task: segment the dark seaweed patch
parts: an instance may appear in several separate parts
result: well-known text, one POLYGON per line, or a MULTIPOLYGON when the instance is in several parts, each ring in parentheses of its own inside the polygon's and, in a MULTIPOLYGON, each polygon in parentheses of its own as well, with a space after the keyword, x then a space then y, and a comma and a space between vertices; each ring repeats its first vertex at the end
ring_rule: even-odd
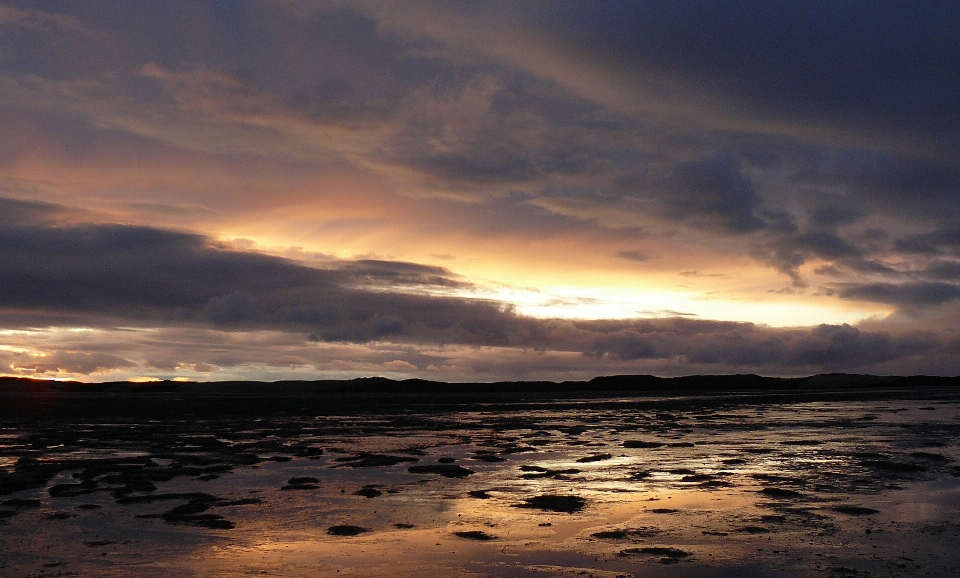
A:
POLYGON ((362 496, 368 498, 374 498, 382 495, 382 492, 374 487, 368 485, 355 492, 355 496, 356 495, 362 496))
POLYGON ((50 487, 48 491, 51 497, 59 498, 62 497, 75 497, 101 491, 107 491, 107 488, 102 488, 92 482, 82 482, 74 484, 56 484, 50 487))
POLYGON ((576 460, 577 463, 589 463, 593 462, 609 460, 614 456, 608 453, 601 453, 582 457, 576 460))
POLYGON ((621 529, 602 531, 591 534, 592 537, 600 539, 622 540, 623 539, 655 536, 661 533, 661 530, 657 528, 643 527, 644 528, 621 529))
POLYGON ((690 475, 686 475, 681 478, 680 482, 703 482, 715 480, 715 476, 708 474, 692 474, 690 475))
POLYGON ((887 460, 865 460, 860 462, 861 466, 869 467, 880 470, 901 473, 906 473, 923 472, 928 469, 922 465, 903 462, 898 462, 887 460))
POLYGON ((169 524, 182 525, 189 525, 214 529, 231 529, 235 527, 233 523, 219 515, 205 513, 210 507, 232 506, 262 503, 259 498, 249 498, 234 500, 227 500, 201 492, 158 494, 142 496, 126 496, 117 500, 117 504, 149 503, 173 500, 186 500, 188 502, 159 515, 150 514, 137 516, 143 518, 154 518, 159 517, 169 524))
POLYGON ((494 463, 506 461, 504 460, 505 459, 493 454, 484 453, 474 455, 471 459, 490 463, 494 463))
POLYGON ((294 477, 288 480, 287 484, 293 485, 296 484, 317 484, 320 480, 314 477, 306 476, 299 477, 294 477))
POLYGON ((799 492, 792 490, 782 488, 770 487, 764 487, 759 493, 772 498, 781 499, 788 499, 797 498, 803 496, 799 492))
POLYGON ((563 479, 566 477, 564 476, 579 474, 581 470, 574 468, 558 470, 550 470, 542 468, 538 468, 536 471, 529 473, 523 474, 519 477, 523 479, 538 479, 542 478, 563 479))
POLYGON ((708 489, 713 488, 726 487, 730 487, 734 485, 729 482, 722 480, 718 480, 714 479, 705 481, 699 484, 699 487, 708 489))
POLYGON ((286 486, 281 487, 281 490, 310 490, 317 489, 319 481, 317 478, 308 476, 301 476, 289 479, 286 486))
POLYGON ((936 462, 947 462, 954 461, 948 457, 938 453, 934 453, 917 451, 910 453, 910 456, 919 459, 923 459, 936 462))
POLYGON ((755 534, 769 533, 771 531, 769 529, 761 526, 747 525, 749 526, 738 527, 735 531, 742 533, 755 534))
POLYGON ((494 540, 497 538, 482 531, 474 531, 460 531, 454 532, 454 536, 455 535, 461 538, 472 540, 481 541, 487 541, 494 540))
POLYGON ((352 525, 336 525, 328 528, 327 532, 329 535, 340 536, 355 536, 369 531, 368 528, 352 525))
POLYGON ((626 530, 612 530, 610 531, 604 531, 598 532, 591 534, 592 537, 600 539, 625 539, 628 535, 626 530))
POLYGON ((573 496, 551 495, 547 494, 525 499, 524 504, 518 504, 514 507, 538 509, 545 511, 550 511, 570 513, 574 513, 583 509, 586 504, 586 500, 578 496, 573 496))
POLYGON ((312 484, 290 484, 279 488, 284 491, 297 490, 313 490, 318 488, 319 486, 312 484))
POLYGON ((689 557, 689 553, 679 549, 666 547, 643 547, 641 548, 631 548, 625 549, 618 553, 618 556, 624 557, 632 555, 637 555, 660 556, 659 562, 665 564, 673 564, 684 558, 689 557))
POLYGON ((661 547, 643 547, 639 549, 639 553, 660 556, 665 556, 673 558, 684 558, 689 556, 689 553, 675 548, 661 547))
POLYGON ((242 499, 230 500, 218 500, 214 505, 219 507, 222 506, 234 506, 247 505, 260 504, 264 502, 259 498, 240 498, 242 499))
POLYGON ((415 462, 420 461, 416 458, 383 454, 361 453, 353 456, 346 456, 337 458, 333 461, 339 462, 342 467, 360 468, 392 466, 404 462, 415 462))
POLYGON ((623 442, 622 446, 626 448, 652 449, 661 447, 666 444, 659 442, 654 442, 639 440, 627 440, 623 442))
POLYGON ((878 510, 866 507, 851 505, 838 505, 830 508, 833 511, 844 514, 853 515, 871 515, 879 512, 878 510))
POLYGON ((535 448, 531 446, 522 446, 514 444, 508 444, 501 447, 501 454, 511 454, 520 453, 531 452, 535 451, 535 448))
POLYGON ((216 502, 204 499, 195 499, 176 507, 162 514, 161 518, 168 523, 173 524, 181 524, 190 525, 215 529, 230 529, 234 528, 234 524, 221 516, 214 514, 209 514, 203 513, 216 502))

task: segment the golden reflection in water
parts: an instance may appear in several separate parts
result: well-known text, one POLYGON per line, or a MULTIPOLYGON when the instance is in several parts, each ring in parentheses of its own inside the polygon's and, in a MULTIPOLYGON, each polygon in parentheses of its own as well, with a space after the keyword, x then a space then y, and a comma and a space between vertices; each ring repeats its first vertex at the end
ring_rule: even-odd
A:
MULTIPOLYGON (((593 575, 602 576, 606 565, 614 575, 627 567, 636 566, 639 561, 616 557, 618 551, 634 543, 609 544, 591 537, 593 533, 614 528, 658 528, 660 535, 643 541, 643 545, 679 548, 717 563, 720 559, 739 560, 750 554, 748 546, 725 545, 723 555, 705 552, 712 548, 699 529, 711 524, 712 518, 744 515, 755 510, 756 496, 740 492, 673 491, 624 493, 604 500, 599 492, 581 491, 592 500, 582 512, 572 514, 515 508, 516 498, 491 491, 491 500, 465 499, 450 500, 446 518, 432 525, 403 529, 387 527, 352 537, 329 536, 323 528, 316 528, 312 536, 305 538, 301 530, 277 534, 264 541, 252 535, 235 536, 236 545, 211 548, 200 571, 204 574, 248 576, 267 571, 271 575, 322 575, 384 577, 415 576, 467 576, 514 575, 519 572, 556 575, 560 569, 590 568, 593 575), (495 538, 488 541, 474 541, 455 536, 455 532, 481 531, 495 538), (655 512, 663 508, 678 510, 674 515, 655 512)), ((400 519, 412 504, 399 502, 387 507, 392 517, 400 519)), ((408 512, 407 518, 423 517, 408 512)), ((648 565, 649 560, 640 560, 640 565, 648 565)))

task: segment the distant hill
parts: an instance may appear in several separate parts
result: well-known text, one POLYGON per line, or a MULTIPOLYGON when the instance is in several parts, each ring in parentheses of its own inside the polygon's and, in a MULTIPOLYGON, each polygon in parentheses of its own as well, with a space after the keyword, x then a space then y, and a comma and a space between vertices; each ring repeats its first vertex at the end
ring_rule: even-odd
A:
POLYGON ((269 413, 274 412, 312 414, 361 411, 368 412, 407 410, 442 411, 476 404, 488 409, 514 409, 542 404, 623 403, 643 404, 645 398, 676 398, 676 404, 698 403, 783 402, 817 398, 868 399, 928 396, 939 391, 952 394, 960 389, 960 377, 904 376, 880 376, 845 374, 826 374, 795 378, 783 378, 752 375, 698 375, 666 378, 647 375, 602 376, 586 381, 508 381, 488 383, 449 383, 417 379, 395 380, 379 377, 337 380, 257 382, 251 381, 193 382, 172 381, 87 383, 0 377, 0 414, 8 417, 121 415, 168 416, 269 413))

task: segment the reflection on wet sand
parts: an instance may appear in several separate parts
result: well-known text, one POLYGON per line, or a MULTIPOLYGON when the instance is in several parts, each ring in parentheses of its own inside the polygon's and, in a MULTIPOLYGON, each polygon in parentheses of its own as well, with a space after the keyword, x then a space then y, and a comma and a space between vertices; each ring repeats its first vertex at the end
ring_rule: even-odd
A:
POLYGON ((476 406, 440 412, 398 411, 391 415, 231 417, 203 420, 7 423, 2 432, 0 498, 0 574, 37 575, 398 576, 736 576, 951 575, 960 569, 955 545, 960 534, 960 407, 954 394, 929 399, 894 399, 866 402, 816 401, 776 404, 725 400, 638 400, 488 411, 476 406))

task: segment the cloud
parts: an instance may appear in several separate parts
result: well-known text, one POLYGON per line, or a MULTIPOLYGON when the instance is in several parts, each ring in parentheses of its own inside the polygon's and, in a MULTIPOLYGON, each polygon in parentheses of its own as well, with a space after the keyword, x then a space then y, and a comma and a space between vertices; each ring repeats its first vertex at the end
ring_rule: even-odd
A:
MULTIPOLYGON (((45 310, 55 310, 109 333, 119 326, 168 328, 183 327, 252 335, 273 331, 292 336, 282 353, 253 354, 252 346, 234 354, 215 347, 207 352, 185 349, 173 367, 204 365, 223 368, 256 361, 290 368, 290 356, 311 360, 304 350, 315 344, 395 344, 412 348, 406 356, 389 358, 423 368, 438 360, 419 358, 416 350, 440 346, 495 347, 581 354, 600 373, 607 362, 668 362, 683 366, 774 371, 858 367, 907 357, 939 347, 939 339, 931 335, 866 332, 847 326, 821 326, 809 329, 776 329, 750 324, 676 318, 611 321, 565 321, 525 317, 496 302, 432 295, 421 290, 464 286, 444 268, 381 260, 329 261, 326 269, 311 268, 277 257, 226 249, 201 236, 144 227, 84 224, 56 225, 43 221, 61 210, 53 206, 6 201, 14 210, 0 218, 0 244, 10 249, 0 256, 0 271, 11 282, 3 284, 0 299, 7 325, 32 326, 45 310)), ((142 361, 131 361, 136 352, 122 353, 122 349, 91 351, 76 346, 33 361, 37 371, 58 369, 83 374, 148 365, 167 371, 174 361, 150 351, 142 361)), ((960 297, 960 289, 943 284, 893 288, 860 286, 839 288, 842 298, 872 298, 900 304, 907 298, 929 304, 960 297)))
MULTIPOLYGON (((543 375, 647 367, 660 371, 856 367, 856 350, 878 369, 949 351, 944 342, 913 350, 901 331, 775 330, 754 326, 565 322, 524 317, 502 302, 466 299, 473 279, 414 262, 429 254, 494 283, 518 285, 592 275, 625 283, 673 283, 680 274, 690 291, 710 287, 732 300, 766 297, 845 308, 838 300, 892 304, 914 316, 955 308, 960 264, 958 73, 958 7, 942 1, 917 6, 884 1, 869 10, 792 1, 777 4, 572 2, 450 3, 415 0, 399 5, 370 1, 99 3, 87 6, 0 7, 0 191, 0 222, 0 320, 13 330, 75 326, 115 332, 117 327, 206 331, 197 349, 232 335, 231 352, 194 354, 186 346, 173 357, 111 349, 103 363, 63 357, 65 368, 115 373, 150 366, 163 371, 237 368, 248 362, 262 368, 412 367, 491 374, 536 367, 543 375), (311 251, 390 257, 338 259, 311 251), (254 238, 243 250, 215 239, 254 238), (311 348, 347 347, 325 358, 311 348), (563 368, 551 374, 545 358, 563 368)), ((98 353, 65 345, 46 352, 98 353)), ((645 309, 660 314, 682 308, 657 304, 645 309)))
MULTIPOLYGON (((516 317, 498 303, 437 297, 417 293, 416 289, 461 287, 465 284, 445 269, 408 263, 367 260, 331 262, 326 270, 308 267, 280 258, 226 249, 201 236, 145 227, 83 224, 64 226, 19 222, 10 214, 0 217, 0 244, 6 249, 0 256, 0 271, 11 280, 0 288, 0 299, 8 322, 34 323, 48 310, 83 318, 96 325, 128 321, 165 324, 198 322, 233 328, 282 327, 320 336, 324 340, 361 342, 402 335, 406 339, 495 345, 512 341, 516 317)), ((42 216, 43 206, 25 203, 23 213, 42 216)))
POLYGON ((823 325, 802 329, 773 329, 755 325, 671 319, 644 324, 598 336, 586 353, 591 356, 610 357, 624 361, 650 359, 683 359, 687 364, 731 368, 789 368, 795 371, 811 370, 824 371, 841 368, 865 367, 927 352, 942 346, 939 339, 933 332, 918 332, 896 335, 881 331, 867 332, 848 325, 823 325))
POLYGON ((632 250, 624 250, 616 252, 616 256, 622 259, 639 262, 646 262, 651 260, 651 256, 644 252, 632 250))
POLYGON ((960 299, 960 287, 953 284, 941 282, 910 282, 897 284, 889 283, 835 284, 835 288, 840 298, 870 301, 892 304, 910 310, 938 305, 960 299))
POLYGON ((927 255, 942 255, 945 251, 960 255, 960 227, 955 228, 951 227, 927 233, 907 236, 896 240, 895 247, 899 252, 927 255))
POLYGON ((917 11, 914 5, 893 0, 880 3, 869 11, 857 10, 845 5, 781 2, 774 6, 760 1, 704 4, 691 0, 656 6, 645 3, 598 2, 585 5, 575 2, 556 4, 554 12, 538 17, 539 25, 564 36, 575 50, 594 55, 598 61, 619 63, 620 68, 678 79, 680 84, 695 85, 735 101, 741 110, 750 108, 752 115, 779 118, 788 116, 849 126, 874 122, 887 129, 902 125, 920 125, 957 141, 960 75, 950 63, 960 52, 960 41, 952 32, 960 22, 960 9, 948 2, 934 2, 917 11))
POLYGON ((933 279, 952 281, 960 280, 960 262, 954 261, 937 260, 929 264, 921 273, 922 276, 933 279))
POLYGON ((669 194, 663 201, 668 204, 668 212, 679 219, 715 223, 727 231, 735 234, 756 231, 764 228, 766 224, 758 215, 762 199, 748 178, 744 176, 738 162, 729 156, 714 156, 683 163, 676 167, 669 194))
POLYGON ((114 370, 131 368, 137 365, 134 361, 106 353, 96 352, 80 352, 58 351, 51 356, 42 358, 41 362, 32 364, 35 374, 39 376, 48 373, 70 373, 86 375, 114 370))

